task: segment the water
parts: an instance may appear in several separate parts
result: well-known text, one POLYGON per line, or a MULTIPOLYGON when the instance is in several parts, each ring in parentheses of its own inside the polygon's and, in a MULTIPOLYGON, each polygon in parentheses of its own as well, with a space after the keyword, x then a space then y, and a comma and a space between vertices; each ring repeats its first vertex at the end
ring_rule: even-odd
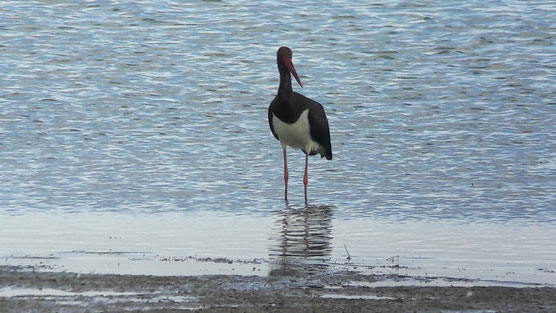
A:
POLYGON ((482 1, 425 3, 394 1, 386 3, 339 1, 329 4, 304 2, 148 1, 92 1, 76 3, 62 1, 4 2, 0 4, 0 207, 3 240, 0 249, 1 256, 46 255, 63 251, 106 251, 111 246, 94 235, 98 226, 116 223, 104 237, 120 233, 135 239, 119 247, 131 251, 145 239, 147 251, 168 256, 190 255, 297 260, 310 259, 322 264, 345 256, 344 244, 367 265, 401 253, 401 260, 431 259, 433 265, 420 261, 417 268, 440 271, 438 264, 503 270, 508 257, 516 261, 518 274, 540 282, 554 282, 556 207, 556 94, 555 5, 549 1, 482 1), (290 179, 289 208, 283 202, 282 159, 280 146, 268 130, 267 109, 277 89, 276 49, 283 44, 292 48, 295 67, 305 87, 294 89, 324 104, 331 127, 334 160, 309 159, 309 208, 303 208, 303 154, 289 150, 290 179), (168 250, 148 241, 150 236, 131 237, 133 233, 159 234, 171 243, 168 250), (198 231, 165 230, 169 219, 183 222, 198 231), (68 243, 66 229, 83 233, 83 241, 68 243), (54 236, 39 246, 33 239, 46 233, 54 236), (309 228, 315 235, 307 246, 303 233, 309 228), (70 227, 57 219, 82 225, 87 220, 91 227, 70 227), (470 252, 482 251, 479 262, 470 252), (28 242, 22 250, 13 242, 28 242), (469 247, 458 253, 457 245, 469 247), (207 246, 206 241, 223 244, 207 246))

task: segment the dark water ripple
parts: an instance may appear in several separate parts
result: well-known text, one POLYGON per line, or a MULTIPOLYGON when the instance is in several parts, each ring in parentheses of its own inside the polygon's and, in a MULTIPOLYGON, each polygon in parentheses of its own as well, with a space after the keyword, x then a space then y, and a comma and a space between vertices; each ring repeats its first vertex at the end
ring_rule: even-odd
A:
MULTIPOLYGON (((39 210, 152 212, 190 210, 209 210, 261 215, 283 207, 281 149, 269 132, 265 113, 278 85, 274 51, 282 44, 294 49, 294 61, 305 87, 302 92, 324 104, 331 124, 334 161, 311 159, 309 198, 317 204, 336 207, 335 217, 348 218, 363 216, 403 219, 522 220, 533 222, 554 222, 556 218, 555 53, 554 47, 556 11, 552 2, 447 1, 436 5, 397 1, 386 4, 342 1, 332 3, 216 2, 143 1, 139 3, 108 1, 69 3, 58 1, 19 2, 3 1, 0 5, 0 209, 14 213, 39 210)), ((292 202, 301 204, 303 156, 292 152, 290 190, 292 202)))

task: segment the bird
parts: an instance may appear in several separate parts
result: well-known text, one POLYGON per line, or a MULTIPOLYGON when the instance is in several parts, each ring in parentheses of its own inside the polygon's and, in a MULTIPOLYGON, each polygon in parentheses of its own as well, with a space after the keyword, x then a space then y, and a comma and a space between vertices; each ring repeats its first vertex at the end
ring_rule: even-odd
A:
POLYGON ((277 64, 280 77, 280 82, 277 94, 270 104, 268 111, 268 118, 270 129, 274 137, 279 140, 283 151, 285 195, 285 201, 288 202, 288 172, 286 148, 301 149, 305 154, 305 169, 303 181, 305 196, 305 203, 307 203, 308 161, 309 156, 318 154, 328 160, 332 160, 332 150, 330 138, 329 124, 323 106, 319 103, 292 90, 291 74, 293 75, 299 85, 304 88, 292 62, 292 49, 283 46, 277 50, 277 64))

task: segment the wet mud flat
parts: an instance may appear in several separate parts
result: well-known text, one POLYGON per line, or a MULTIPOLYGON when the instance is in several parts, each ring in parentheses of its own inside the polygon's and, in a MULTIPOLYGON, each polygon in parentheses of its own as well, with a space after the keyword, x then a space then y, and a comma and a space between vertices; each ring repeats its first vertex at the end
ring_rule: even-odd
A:
POLYGON ((416 285, 388 285, 387 281, 395 281, 404 278, 391 275, 365 275, 354 272, 315 273, 310 275, 250 276, 228 275, 180 276, 155 276, 99 274, 81 274, 62 272, 39 272, 30 267, 16 266, 0 266, 0 307, 2 312, 112 312, 125 311, 158 312, 377 312, 556 312, 556 288, 549 286, 526 287, 504 286, 475 286, 472 281, 443 279, 444 286, 425 285, 431 278, 412 278, 416 285))

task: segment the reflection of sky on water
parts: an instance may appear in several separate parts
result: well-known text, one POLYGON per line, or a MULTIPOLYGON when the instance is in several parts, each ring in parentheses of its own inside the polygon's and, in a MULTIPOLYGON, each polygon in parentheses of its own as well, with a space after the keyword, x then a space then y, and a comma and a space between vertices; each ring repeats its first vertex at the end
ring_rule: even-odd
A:
POLYGON ((364 273, 439 276, 507 281, 535 282, 556 284, 556 249, 554 228, 541 225, 524 227, 518 223, 469 223, 408 221, 403 223, 364 218, 347 220, 337 218, 336 213, 342 208, 327 206, 285 207, 269 216, 231 215, 192 212, 180 214, 167 213, 142 215, 115 214, 111 213, 71 215, 63 214, 29 214, 14 216, 0 215, 0 265, 32 264, 55 270, 108 273, 170 275, 229 274, 256 275, 304 275, 320 271, 343 269, 360 271, 364 273), (216 262, 196 262, 208 258, 221 260, 216 262), (346 246, 352 259, 347 259, 346 246))

